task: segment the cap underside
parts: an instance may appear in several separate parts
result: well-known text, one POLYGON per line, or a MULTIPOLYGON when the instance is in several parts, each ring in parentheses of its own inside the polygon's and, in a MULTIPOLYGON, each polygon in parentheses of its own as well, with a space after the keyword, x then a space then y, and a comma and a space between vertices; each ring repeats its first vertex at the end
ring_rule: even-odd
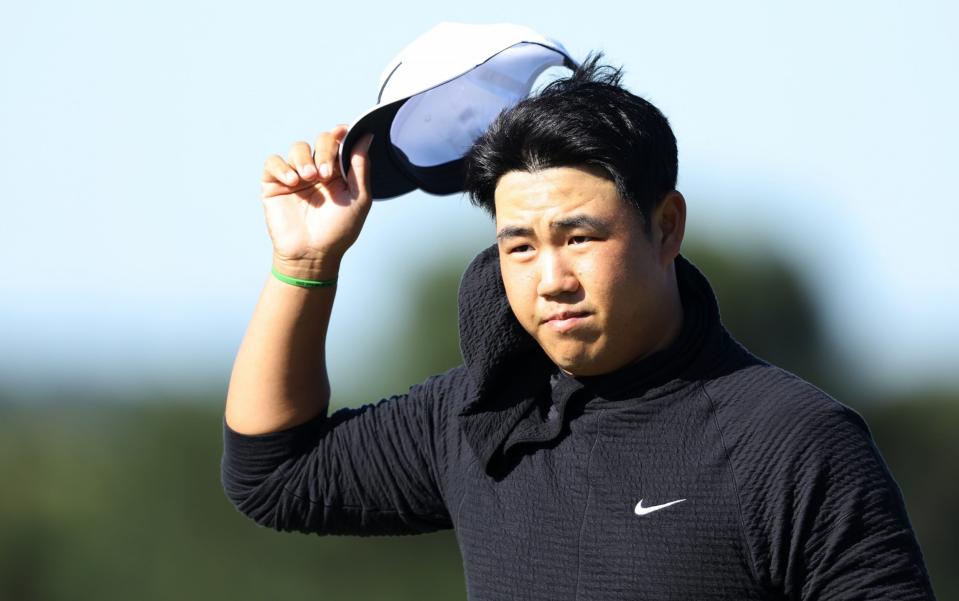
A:
POLYGON ((474 142, 501 112, 527 95, 537 77, 550 67, 569 64, 568 57, 556 49, 538 44, 524 42, 507 48, 458 77, 406 98, 372 108, 351 127, 341 146, 340 159, 345 174, 348 169, 348 157, 359 138, 365 133, 373 133, 374 137, 370 150, 371 189, 374 200, 393 198, 418 188, 433 194, 450 194, 462 191, 465 172, 464 157, 474 142))

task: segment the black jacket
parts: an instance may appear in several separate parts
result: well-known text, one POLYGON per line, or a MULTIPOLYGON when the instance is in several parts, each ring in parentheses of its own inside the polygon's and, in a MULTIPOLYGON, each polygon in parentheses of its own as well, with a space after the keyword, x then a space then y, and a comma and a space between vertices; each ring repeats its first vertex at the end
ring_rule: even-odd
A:
POLYGON ((681 334, 669 348, 611 374, 587 378, 564 377, 513 317, 503 291, 495 246, 479 254, 464 274, 460 290, 460 334, 465 364, 412 387, 408 393, 357 408, 345 408, 286 431, 258 436, 239 435, 224 424, 223 486, 237 508, 263 526, 321 534, 398 535, 454 528, 463 559, 470 600, 546 599, 933 599, 928 577, 898 489, 860 416, 801 379, 756 358, 731 338, 721 324, 715 299, 706 279, 681 256, 676 265, 685 318, 681 334))

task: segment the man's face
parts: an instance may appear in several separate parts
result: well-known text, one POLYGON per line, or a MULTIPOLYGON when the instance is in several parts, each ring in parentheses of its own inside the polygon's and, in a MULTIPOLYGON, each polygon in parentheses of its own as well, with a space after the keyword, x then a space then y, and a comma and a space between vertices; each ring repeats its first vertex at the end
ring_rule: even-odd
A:
POLYGON ((580 167, 555 167, 534 172, 510 171, 500 178, 495 191, 496 227, 502 275, 509 303, 519 322, 561 369, 578 377, 608 373, 663 347, 675 333, 675 313, 678 302, 672 264, 679 245, 663 244, 665 237, 659 223, 661 206, 653 217, 651 235, 645 235, 640 215, 621 198, 612 181, 580 167))

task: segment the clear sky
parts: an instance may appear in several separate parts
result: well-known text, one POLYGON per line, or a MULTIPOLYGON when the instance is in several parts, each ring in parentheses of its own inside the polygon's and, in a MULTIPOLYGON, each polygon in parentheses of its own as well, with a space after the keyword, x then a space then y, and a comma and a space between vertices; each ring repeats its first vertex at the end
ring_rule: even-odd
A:
MULTIPOLYGON (((225 378, 271 260, 257 184, 264 158, 358 115, 374 103, 379 72, 403 46, 439 21, 520 22, 560 41, 578 58, 597 48, 626 69, 626 85, 658 106, 671 119, 680 147, 680 188, 687 197, 691 232, 751 252, 757 240, 796 255, 827 308, 832 333, 878 386, 959 380, 959 295, 956 173, 959 162, 959 45, 957 4, 946 2, 547 2, 283 2, 8 2, 0 12, 0 173, 3 185, 0 242, 0 384, 91 387, 136 383, 175 390, 225 378)), ((405 304, 404 289, 414 274, 453 252, 472 253, 492 240, 491 222, 459 196, 435 197, 417 193, 375 205, 363 234, 345 262, 329 346, 339 350, 330 366, 336 384, 356 361, 387 360, 392 349, 381 348, 405 304)))

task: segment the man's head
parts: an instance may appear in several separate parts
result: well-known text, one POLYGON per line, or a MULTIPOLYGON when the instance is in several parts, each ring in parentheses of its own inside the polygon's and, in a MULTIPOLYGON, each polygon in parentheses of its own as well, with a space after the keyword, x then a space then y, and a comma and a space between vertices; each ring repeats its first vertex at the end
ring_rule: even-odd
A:
POLYGON ((608 373, 666 346, 677 333, 682 314, 673 265, 684 235, 686 203, 676 190, 677 156, 675 139, 666 119, 655 107, 619 86, 620 71, 598 66, 598 56, 586 61, 570 78, 553 82, 540 93, 500 115, 467 155, 467 189, 473 201, 495 216, 501 268, 508 300, 518 320, 557 365, 574 376, 608 373))

